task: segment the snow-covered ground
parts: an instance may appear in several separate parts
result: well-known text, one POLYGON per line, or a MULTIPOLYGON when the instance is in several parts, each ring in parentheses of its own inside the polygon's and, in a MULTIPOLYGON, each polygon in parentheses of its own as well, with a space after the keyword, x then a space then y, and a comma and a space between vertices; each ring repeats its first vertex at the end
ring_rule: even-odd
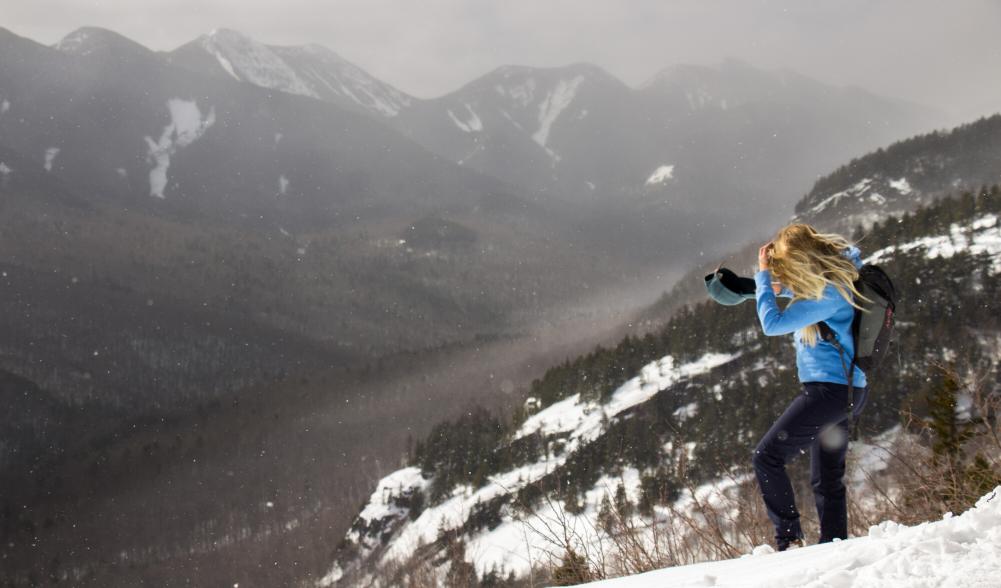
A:
POLYGON ((941 520, 908 527, 887 521, 870 528, 868 536, 776 553, 766 546, 761 546, 742 558, 671 568, 588 584, 591 588, 685 588, 705 587, 750 588, 755 587, 812 588, 996 588, 1001 586, 1001 485, 979 500, 973 508, 958 516, 948 514, 941 520))

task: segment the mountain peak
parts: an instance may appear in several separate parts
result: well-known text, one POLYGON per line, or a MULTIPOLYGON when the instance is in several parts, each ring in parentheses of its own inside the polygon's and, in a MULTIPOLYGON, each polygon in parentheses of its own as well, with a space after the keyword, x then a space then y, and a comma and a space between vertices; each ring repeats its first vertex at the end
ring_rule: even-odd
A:
POLYGON ((252 41, 252 39, 247 35, 237 30, 224 27, 219 27, 213 29, 204 36, 210 38, 218 39, 235 40, 252 41))
POLYGON ((639 89, 648 89, 658 87, 689 84, 693 82, 721 76, 744 75, 761 75, 763 71, 746 62, 735 58, 727 58, 715 65, 675 64, 663 68, 645 82, 639 85, 639 89))
POLYGON ((217 28, 172 51, 168 58, 174 63, 199 72, 225 76, 261 87, 335 103, 346 108, 376 114, 382 117, 393 117, 410 104, 411 98, 393 87, 377 79, 324 46, 315 43, 292 46, 267 45, 233 29, 217 28))
POLYGON ((587 85, 612 86, 626 88, 625 84, 610 73, 595 64, 581 62, 561 66, 543 67, 509 64, 500 66, 460 88, 457 92, 487 89, 491 91, 512 86, 521 87, 525 85, 546 87, 554 85, 571 83, 576 86, 582 83, 587 85))
POLYGON ((65 53, 85 56, 104 51, 111 51, 116 53, 125 52, 152 54, 152 51, 140 44, 116 32, 99 27, 85 26, 79 28, 68 34, 55 44, 53 48, 65 53))
POLYGON ((243 52, 255 52, 266 51, 265 45, 242 33, 233 29, 223 28, 215 28, 208 33, 200 36, 195 42, 207 49, 224 47, 243 52))
POLYGON ((549 76, 554 75, 582 75, 592 78, 618 80, 613 75, 599 66, 588 62, 579 62, 566 65, 545 67, 509 64, 500 66, 482 77, 501 77, 506 78, 536 74, 549 76))

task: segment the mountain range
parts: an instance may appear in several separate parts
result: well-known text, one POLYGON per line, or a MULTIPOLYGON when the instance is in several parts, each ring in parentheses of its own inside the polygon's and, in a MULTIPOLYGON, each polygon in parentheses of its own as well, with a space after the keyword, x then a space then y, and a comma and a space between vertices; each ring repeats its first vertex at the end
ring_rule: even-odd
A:
POLYGON ((553 69, 506 65, 438 99, 417 99, 373 77, 323 47, 271 47, 222 28, 170 52, 157 52, 109 30, 84 27, 49 47, 0 28, 0 399, 18 415, 0 423, 3 559, 17 562, 17 584, 61 578, 102 585, 246 579, 248 560, 281 562, 257 577, 277 586, 321 572, 375 479, 398 462, 407 439, 426 435, 439 420, 463 414, 474 400, 509 407, 546 367, 610 337, 592 326, 622 311, 624 302, 594 303, 604 292, 646 288, 650 300, 668 284, 660 278, 741 243, 792 210, 797 195, 821 173, 870 148, 935 125, 936 112, 855 89, 836 88, 790 72, 766 72, 741 62, 669 68, 639 88, 630 88, 596 66, 581 63, 553 69), (545 350, 538 329, 546 329, 559 346, 545 350), (46 548, 31 551, 36 535, 46 548))
MULTIPOLYGON (((441 157, 509 183, 576 204, 595 204, 604 215, 629 211, 634 226, 653 215, 659 225, 678 230, 677 217, 700 226, 728 226, 743 237, 739 224, 760 225, 774 209, 787 207, 800 186, 846 158, 933 125, 942 115, 917 105, 877 96, 857 88, 835 88, 790 71, 762 71, 733 58, 715 67, 682 65, 668 67, 633 89, 599 67, 584 63, 552 68, 502 66, 452 92, 434 99, 417 99, 365 73, 327 49, 313 45, 294 47, 269 46, 222 28, 166 54, 168 61, 191 69, 294 94, 313 97, 377 117, 441 157)), ((649 243, 664 243, 651 236, 649 243)))

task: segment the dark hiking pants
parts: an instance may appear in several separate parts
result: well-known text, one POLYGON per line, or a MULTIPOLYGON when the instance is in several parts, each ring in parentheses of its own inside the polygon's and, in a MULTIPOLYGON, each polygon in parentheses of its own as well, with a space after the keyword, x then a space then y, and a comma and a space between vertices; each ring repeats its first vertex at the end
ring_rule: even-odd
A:
MULTIPOLYGON (((785 469, 786 463, 793 457, 809 448, 811 455, 811 478, 821 531, 820 542, 827 542, 837 538, 847 538, 847 512, 846 491, 843 480, 848 439, 847 398, 848 385, 823 382, 805 382, 801 393, 794 399, 756 447, 753 457, 753 463, 769 518, 775 526, 777 542, 781 549, 792 540, 803 538, 792 486, 785 469)), ((860 414, 868 393, 868 389, 854 389, 855 415, 860 414)))

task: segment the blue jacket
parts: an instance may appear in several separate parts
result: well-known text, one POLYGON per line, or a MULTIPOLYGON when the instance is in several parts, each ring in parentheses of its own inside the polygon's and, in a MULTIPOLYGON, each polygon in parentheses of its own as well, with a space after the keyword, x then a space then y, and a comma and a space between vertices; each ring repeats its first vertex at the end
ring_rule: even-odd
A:
MULTIPOLYGON (((821 339, 812 347, 802 343, 800 329, 824 320, 829 325, 845 351, 845 365, 851 362, 854 355, 854 341, 850 331, 854 315, 854 307, 845 300, 832 285, 827 285, 822 300, 799 300, 789 304, 784 310, 780 309, 771 286, 771 275, 768 269, 755 273, 757 312, 764 334, 769 336, 793 333, 799 382, 815 381, 848 384, 839 351, 831 344, 821 339)), ((850 246, 844 253, 858 267, 862 266, 859 248, 850 246)), ((854 370, 853 387, 862 388, 867 384, 865 374, 856 366, 854 370)), ((784 288, 780 296, 791 297, 791 292, 784 288)))

